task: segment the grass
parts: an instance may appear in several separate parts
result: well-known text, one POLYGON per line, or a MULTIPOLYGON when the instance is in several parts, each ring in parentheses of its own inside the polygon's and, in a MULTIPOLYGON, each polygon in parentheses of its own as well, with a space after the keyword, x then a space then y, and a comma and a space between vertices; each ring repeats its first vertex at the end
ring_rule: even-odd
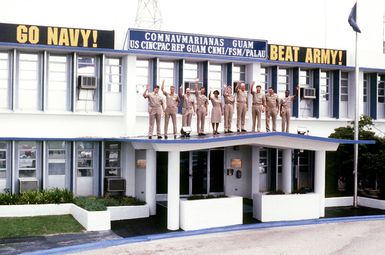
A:
POLYGON ((72 233, 77 232, 81 232, 85 229, 70 215, 62 215, 58 216, 48 216, 26 217, 0 218, 0 238, 22 237, 33 236, 40 236, 53 234, 72 233))

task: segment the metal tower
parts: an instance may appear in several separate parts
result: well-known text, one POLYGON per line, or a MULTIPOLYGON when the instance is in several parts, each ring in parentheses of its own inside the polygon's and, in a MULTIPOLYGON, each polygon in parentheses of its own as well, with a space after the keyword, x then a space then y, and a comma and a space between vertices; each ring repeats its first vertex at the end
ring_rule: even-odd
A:
POLYGON ((162 25, 162 18, 158 3, 158 0, 138 0, 137 13, 136 11, 135 28, 153 29, 157 30, 161 29, 162 25))

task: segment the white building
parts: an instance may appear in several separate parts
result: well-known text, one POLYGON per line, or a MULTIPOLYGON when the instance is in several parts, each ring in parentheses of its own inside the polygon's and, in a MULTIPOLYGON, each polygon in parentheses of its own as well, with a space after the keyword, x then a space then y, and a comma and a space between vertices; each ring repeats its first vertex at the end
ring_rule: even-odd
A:
MULTIPOLYGON (((0 24, 0 30, 6 36, 0 36, 0 163, 0 191, 6 189, 16 193, 36 185, 41 189, 56 187, 71 189, 76 195, 102 195, 110 189, 123 189, 126 194, 147 201, 152 214, 156 214, 155 205, 156 200, 169 200, 169 213, 174 216, 169 223, 169 229, 179 229, 179 198, 195 194, 220 194, 253 198, 253 194, 279 190, 289 193, 302 188, 318 194, 319 217, 323 217, 325 151, 336 149, 338 144, 345 141, 323 139, 337 127, 344 126, 353 119, 355 104, 355 82, 353 50, 351 42, 341 40, 335 50, 317 45, 285 45, 283 39, 277 44, 268 37, 260 40, 154 31, 131 30, 128 50, 114 50, 114 35, 112 31, 5 24, 0 24), (271 85, 281 97, 286 89, 293 90, 299 84, 302 95, 294 102, 291 132, 296 133, 298 129, 307 129, 312 137, 280 133, 235 135, 230 137, 209 138, 203 142, 198 139, 184 140, 148 140, 138 137, 147 135, 148 125, 147 101, 141 96, 147 83, 153 86, 165 80, 166 91, 171 84, 186 86, 198 77, 208 91, 222 88, 225 83, 233 86, 236 81, 242 80, 249 84, 254 80, 265 90, 271 85), (125 179, 125 186, 118 180, 125 179)), ((385 65, 382 40, 378 35, 376 44, 361 55, 360 82, 360 112, 372 116, 377 128, 385 131, 385 65)), ((373 41, 372 33, 383 34, 383 16, 376 12, 371 32, 360 36, 362 42, 373 41)), ((209 115, 206 119, 206 132, 210 132, 209 115)), ((247 130, 251 129, 250 116, 247 116, 247 130)), ((178 113, 178 126, 182 116, 178 113)), ((196 125, 193 117, 193 134, 196 125)), ((235 129, 235 113, 232 131, 235 129)), ((277 125, 280 131, 280 118, 277 125)))

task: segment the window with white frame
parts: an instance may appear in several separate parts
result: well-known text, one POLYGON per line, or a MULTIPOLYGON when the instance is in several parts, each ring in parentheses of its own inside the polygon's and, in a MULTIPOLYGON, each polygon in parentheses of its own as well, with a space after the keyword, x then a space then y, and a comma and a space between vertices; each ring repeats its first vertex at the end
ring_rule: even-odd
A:
POLYGON ((377 87, 378 93, 378 103, 385 103, 385 75, 379 75, 378 78, 378 89, 377 87))
MULTIPOLYGON (((195 90, 195 81, 197 78, 200 79, 200 72, 199 65, 198 63, 186 62, 185 61, 183 68, 183 75, 185 83, 183 89, 184 92, 188 85, 189 86, 194 86, 190 89, 195 90)), ((202 81, 200 81, 198 86, 202 86, 202 81)), ((180 83, 179 86, 181 85, 180 83)))
POLYGON ((66 152, 66 143, 63 141, 48 141, 47 144, 48 156, 47 154, 48 171, 48 175, 65 175, 66 173, 66 160, 67 157, 66 152))
POLYGON ((20 178, 27 177, 37 177, 37 143, 32 141, 27 141, 29 142, 20 142, 18 145, 18 170, 19 176, 20 178))
POLYGON ((121 157, 121 144, 117 142, 108 142, 106 143, 105 144, 105 176, 108 177, 120 177, 121 175, 121 161, 120 163, 121 157))
POLYGON ((10 81, 10 77, 9 72, 10 74, 10 66, 9 53, 7 52, 0 52, 0 109, 10 109, 11 98, 10 81))
POLYGON ((369 78, 369 74, 365 73, 363 77, 363 101, 364 103, 368 102, 368 88, 369 78))
POLYGON ((221 64, 211 64, 209 65, 208 84, 208 93, 211 91, 218 90, 221 95, 221 89, 224 83, 223 84, 222 76, 222 72, 223 68, 221 64))
POLYGON ((24 110, 41 110, 41 85, 40 68, 40 64, 39 62, 40 58, 39 54, 31 53, 19 53, 18 58, 18 68, 17 81, 18 79, 16 94, 17 109, 24 110))
POLYGON ((167 87, 167 88, 174 84, 176 80, 175 63, 176 62, 166 61, 159 61, 159 75, 158 84, 153 84, 155 85, 159 85, 159 87, 163 80, 165 81, 165 87, 167 87))
POLYGON ((277 95, 281 98, 285 96, 285 90, 289 89, 290 76, 289 75, 289 69, 283 68, 279 68, 278 71, 278 77, 277 92, 276 90, 277 95))
MULTIPOLYGON (((79 56, 77 60, 77 71, 78 79, 77 94, 77 98, 76 111, 84 111, 86 112, 91 111, 99 111, 99 92, 98 75, 97 58, 92 56, 79 56), (96 88, 82 88, 79 83, 79 77, 94 77, 96 84, 96 88)), ((87 83, 92 82, 90 78, 87 83)))
POLYGON ((7 177, 7 171, 8 149, 8 144, 5 142, 0 142, 0 179, 6 179, 7 177))
POLYGON ((105 73, 104 78, 105 76, 104 103, 104 111, 122 111, 122 62, 120 58, 105 58, 105 73))
POLYGON ((150 82, 150 65, 149 67, 150 61, 148 60, 143 60, 137 59, 136 62, 136 107, 138 112, 146 112, 147 110, 147 100, 144 99, 142 95, 146 88, 147 84, 151 83, 150 82))
POLYGON ((349 90, 348 89, 348 73, 346 72, 341 72, 341 81, 340 90, 341 88, 340 95, 340 100, 345 102, 348 101, 349 96, 348 95, 349 90))
POLYGON ((310 70, 300 70, 299 81, 300 86, 302 87, 309 88, 313 87, 312 80, 312 71, 310 70))
POLYGON ((329 101, 330 93, 330 91, 329 91, 331 79, 330 78, 330 72, 326 71, 321 71, 320 76, 320 100, 323 101, 329 101))
POLYGON ((94 174, 93 169, 94 165, 94 161, 95 147, 93 142, 78 142, 77 145, 77 176, 80 177, 92 177, 94 174))
POLYGON ((69 80, 70 75, 69 74, 70 70, 69 65, 69 60, 68 56, 62 55, 49 55, 48 62, 48 73, 47 96, 47 110, 54 111, 66 111, 70 110, 70 91, 69 80))
POLYGON ((260 149, 259 154, 259 172, 263 174, 266 174, 268 169, 268 150, 266 149, 260 149))
POLYGON ((261 67, 260 70, 260 83, 262 91, 267 91, 270 86, 269 79, 269 68, 267 67, 261 67))
MULTIPOLYGON (((235 65, 233 66, 233 70, 232 72, 234 84, 233 85, 235 90, 236 82, 245 82, 246 78, 246 66, 244 65, 235 65)), ((249 88, 249 84, 246 84, 246 89, 248 92, 249 88)))

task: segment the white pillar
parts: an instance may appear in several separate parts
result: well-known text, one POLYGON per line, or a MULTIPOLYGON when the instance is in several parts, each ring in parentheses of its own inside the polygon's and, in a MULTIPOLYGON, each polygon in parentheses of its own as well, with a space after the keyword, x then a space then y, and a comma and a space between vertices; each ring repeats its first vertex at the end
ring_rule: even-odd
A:
POLYGON ((129 196, 135 197, 135 171, 136 167, 135 156, 135 150, 131 144, 132 143, 122 143, 122 152, 123 166, 121 172, 122 170, 122 176, 126 181, 126 195, 129 196))
POLYGON ((290 194, 292 191, 292 150, 290 149, 285 149, 283 150, 282 167, 282 178, 283 182, 282 189, 285 194, 290 194))
POLYGON ((259 184, 260 180, 259 179, 260 173, 259 166, 260 168, 259 161, 259 156, 260 148, 256 146, 252 146, 251 162, 252 172, 252 181, 251 198, 252 198, 254 193, 259 193, 259 184))
POLYGON ((167 228, 170 230, 178 230, 180 221, 179 210, 180 186, 180 151, 168 151, 168 185, 167 208, 167 228))
POLYGON ((149 206, 150 210, 150 215, 156 215, 156 151, 152 149, 147 149, 146 152, 146 185, 145 198, 146 202, 149 206))
POLYGON ((319 195, 320 201, 320 217, 324 217, 325 213, 325 165, 326 155, 325 151, 315 151, 315 156, 314 183, 314 192, 319 195))

